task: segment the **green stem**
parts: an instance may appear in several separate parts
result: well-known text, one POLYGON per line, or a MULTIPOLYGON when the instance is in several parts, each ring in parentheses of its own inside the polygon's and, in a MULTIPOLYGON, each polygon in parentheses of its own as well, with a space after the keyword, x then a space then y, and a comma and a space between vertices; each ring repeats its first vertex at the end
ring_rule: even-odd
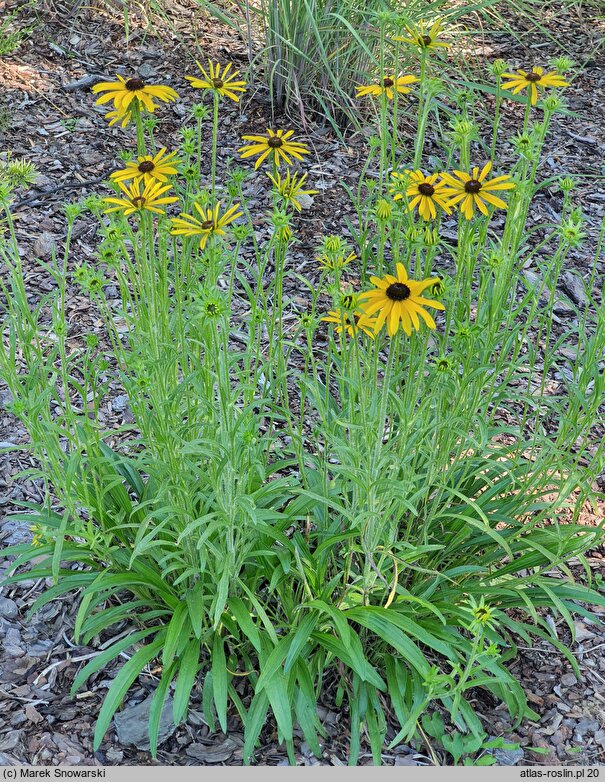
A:
POLYGON ((523 134, 527 131, 532 104, 531 103, 531 88, 528 92, 525 110, 523 125, 523 134))
POLYGON ((414 161, 414 168, 418 169, 421 162, 424 145, 424 139, 426 128, 427 119, 428 101, 426 97, 425 83, 426 71, 427 51, 424 47, 421 52, 419 87, 418 126, 415 142, 414 161))
POLYGON ((137 138, 137 152, 139 156, 144 156, 146 153, 145 135, 142 121, 142 117, 139 103, 137 99, 134 99, 131 104, 131 114, 135 122, 137 138))
POLYGON ((219 96, 216 91, 214 94, 213 119, 212 152, 212 162, 211 185, 212 198, 214 204, 215 196, 216 172, 217 160, 218 125, 219 107, 219 96))
POLYGON ((495 109, 492 141, 490 149, 490 160, 494 161, 495 154, 496 142, 498 134, 500 117, 500 111, 502 99, 501 90, 501 78, 499 75, 497 78, 496 86, 495 109))

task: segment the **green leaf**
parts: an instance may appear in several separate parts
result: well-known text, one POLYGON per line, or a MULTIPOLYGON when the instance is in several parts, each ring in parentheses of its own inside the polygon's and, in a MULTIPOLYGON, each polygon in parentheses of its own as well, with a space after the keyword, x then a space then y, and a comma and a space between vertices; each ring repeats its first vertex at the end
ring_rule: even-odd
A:
POLYGON ((203 592, 201 583, 199 582, 186 591, 185 598, 188 609, 192 629, 197 639, 201 638, 202 626, 202 622, 204 614, 203 601, 203 592))
POLYGON ((173 705, 173 715, 175 725, 179 724, 186 716, 191 692, 197 676, 200 666, 199 660, 201 647, 201 642, 197 639, 192 639, 187 646, 181 659, 178 664, 178 677, 175 689, 173 705))
POLYGON ((264 688, 266 692, 278 725, 279 730, 284 741, 291 741, 293 736, 292 713, 292 707, 288 695, 286 683, 288 678, 280 671, 273 673, 272 677, 266 681, 264 688))
POLYGON ((112 683, 104 699, 95 727, 93 746, 94 752, 98 749, 108 729, 115 712, 121 704, 126 693, 134 681, 140 674, 151 660, 158 655, 162 647, 162 639, 155 639, 153 642, 138 650, 121 668, 112 683))
POLYGON ((69 693, 72 697, 91 675, 104 668, 111 661, 132 645, 142 640, 152 634, 161 632, 163 628, 155 626, 134 633, 113 643, 110 647, 100 653, 82 668, 76 676, 69 693))
POLYGON ((413 642, 390 620, 388 609, 379 611, 369 610, 373 607, 364 607, 350 610, 346 612, 348 617, 372 631, 399 652, 405 661, 416 669, 421 676, 427 677, 430 669, 428 661, 413 642))
POLYGON ((176 669, 176 663, 164 669, 159 683, 153 695, 150 707, 148 731, 150 742, 150 751, 153 758, 157 757, 157 746, 161 716, 170 685, 174 677, 176 669))
POLYGON ((234 616, 240 629, 252 644, 257 652, 261 652, 261 645, 259 631, 252 619, 248 608, 240 598, 231 598, 228 604, 230 609, 234 616))
POLYGON ((227 709, 228 687, 228 679, 226 659, 223 640, 217 632, 213 639, 212 660, 212 686, 213 698, 216 709, 218 719, 223 733, 227 733, 227 709))
POLYGON ((184 627, 188 612, 188 606, 187 602, 181 602, 177 607, 167 628, 165 642, 162 657, 162 664, 167 667, 171 665, 180 646, 181 647, 189 640, 190 634, 190 629, 184 627))
POLYGON ((269 700, 265 690, 255 693, 251 703, 245 725, 243 756, 244 763, 249 765, 256 744, 261 731, 265 724, 269 705, 269 700))
POLYGON ((307 615, 300 624, 293 637, 285 660, 284 669, 286 673, 290 671, 292 667, 297 663, 298 656, 307 642, 317 623, 319 616, 315 613, 307 615))

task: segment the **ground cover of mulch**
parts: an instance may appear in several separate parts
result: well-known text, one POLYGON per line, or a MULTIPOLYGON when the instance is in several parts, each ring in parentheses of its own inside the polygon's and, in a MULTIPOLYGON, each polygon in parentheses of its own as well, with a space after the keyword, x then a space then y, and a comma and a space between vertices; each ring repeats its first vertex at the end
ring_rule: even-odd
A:
MULTIPOLYGON (((135 71, 151 81, 174 85, 185 100, 159 111, 158 141, 170 149, 197 95, 183 82, 183 73, 193 73, 194 41, 202 46, 197 55, 247 65, 247 48, 235 33, 184 6, 171 4, 179 34, 164 31, 160 37, 142 33, 135 25, 129 45, 124 45, 122 27, 98 10, 83 9, 74 17, 56 3, 39 10, 32 35, 14 56, 0 58, 0 148, 34 161, 43 173, 33 189, 18 195, 17 226, 32 301, 52 290, 53 282, 32 259, 49 260, 53 247, 61 250, 65 229, 61 203, 95 192, 106 193, 100 183, 119 164, 117 153, 128 146, 129 135, 118 129, 108 129, 89 89, 95 79, 135 71)), ((31 581, 0 591, 0 763, 98 765, 154 763, 145 745, 145 710, 159 677, 152 667, 128 693, 125 705, 98 752, 92 752, 92 734, 102 698, 117 669, 114 665, 94 676, 74 698, 68 691, 79 668, 128 627, 118 626, 88 647, 73 646, 72 633, 75 606, 69 597, 51 603, 31 618, 25 615, 44 585, 31 581)), ((599 63, 598 46, 603 34, 582 5, 541 10, 540 22, 551 31, 552 40, 532 29, 525 18, 514 20, 521 42, 506 34, 488 36, 476 46, 476 59, 504 57, 516 65, 539 63, 563 51, 586 67, 565 95, 578 118, 556 118, 540 175, 544 179, 567 171, 581 179, 577 200, 586 214, 589 239, 570 259, 559 287, 554 329, 566 329, 585 299, 578 278, 589 276, 605 204, 603 177, 605 70, 599 63)), ((520 744, 520 750, 497 751, 498 763, 537 764, 605 764, 605 628, 577 620, 574 645, 565 626, 555 625, 561 641, 570 643, 583 675, 578 682, 565 659, 546 643, 522 649, 512 666, 540 719, 514 727, 504 711, 487 693, 477 692, 475 706, 491 736, 503 735, 520 744)), ((353 181, 365 153, 365 134, 354 134, 343 146, 328 129, 311 128, 312 161, 305 163, 310 186, 321 191, 300 218, 300 239, 289 261, 300 274, 314 275, 313 252, 322 234, 342 231, 342 215, 348 207, 339 180, 353 181)), ((175 730, 167 713, 157 763, 166 765, 241 764, 243 739, 238 719, 230 720, 228 736, 209 730, 196 691, 187 722, 175 730)), ((16 501, 42 501, 40 483, 15 477, 19 471, 35 465, 25 450, 0 455, 0 547, 29 539, 30 531, 6 519, 16 501)), ((223 161, 238 144, 241 133, 263 131, 271 119, 267 93, 260 87, 238 107, 229 106, 220 116, 226 146, 221 150, 223 161)), ((328 693, 320 715, 328 732, 322 759, 314 759, 302 738, 296 744, 300 764, 342 764, 347 762, 348 718, 330 702, 328 693)), ((102 325, 86 298, 73 286, 69 295, 70 338, 76 348, 85 334, 102 325)), ((96 263, 97 228, 91 217, 76 222, 70 268, 84 261, 96 263)), ((445 754, 420 744, 384 752, 384 764, 407 765, 447 762, 445 754)), ((0 381, 0 446, 26 444, 27 434, 5 408, 11 396, 0 381)), ((534 225, 558 219, 563 197, 554 184, 537 194, 530 218, 534 225)), ((108 428, 132 422, 127 399, 116 382, 103 410, 108 428)), ((268 723, 254 761, 263 764, 286 764, 284 748, 278 745, 275 726, 268 723)), ((259 237, 268 235, 262 215, 267 206, 267 193, 259 178, 248 185, 252 208, 257 208, 259 237)), ((519 112, 509 108, 503 119, 501 159, 514 158, 506 139, 519 130, 519 112)), ((598 549, 587 558, 595 577, 605 577, 605 553, 598 549)), ((603 511, 585 508, 584 523, 598 523, 603 511)), ((285 289, 295 303, 300 299, 295 288, 285 289)), ((600 261, 598 278, 602 280, 605 263, 600 261)), ((603 432, 595 428, 595 448, 603 432)), ((359 762, 371 763, 368 750, 359 762)), ((0 561, 0 576, 10 563, 0 561)), ((571 565, 580 578, 582 568, 571 565)))

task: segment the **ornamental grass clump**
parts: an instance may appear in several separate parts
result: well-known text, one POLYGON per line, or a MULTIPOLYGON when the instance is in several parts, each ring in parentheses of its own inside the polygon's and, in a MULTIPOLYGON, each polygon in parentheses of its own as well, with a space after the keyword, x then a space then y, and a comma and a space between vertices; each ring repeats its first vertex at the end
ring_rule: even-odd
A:
MULTIPOLYGON (((557 279, 586 234, 571 182, 565 178, 560 218, 528 229, 532 198, 543 187, 539 159, 562 99, 555 95, 525 105, 524 127, 532 152, 519 142, 513 163, 492 152, 450 90, 433 82, 448 62, 432 54, 447 50, 410 30, 406 41, 422 62, 401 98, 416 108, 416 137, 404 140, 397 123, 397 92, 362 95, 360 101, 377 100, 377 132, 355 188, 349 188, 353 216, 318 242, 303 269, 296 266, 299 213, 315 192, 308 145, 289 130, 251 129, 243 144, 220 130, 221 107, 231 70, 212 62, 196 87, 203 94, 177 146, 157 151, 143 116, 152 98, 171 99, 172 88, 127 87, 130 80, 98 87, 116 108, 109 122, 125 126, 133 161, 113 174, 106 189, 81 204, 68 205, 65 247, 39 268, 53 278, 53 292, 31 300, 10 206, 15 183, 0 174, 0 194, 6 230, 0 244, 4 320, 0 370, 12 394, 11 411, 27 428, 36 465, 25 473, 46 487, 43 504, 18 503, 12 518, 35 528, 35 540, 4 552, 15 557, 8 581, 50 579, 31 609, 68 594, 77 601, 74 642, 104 645, 74 676, 73 695, 98 671, 119 669, 108 687, 96 724, 94 746, 98 749, 131 685, 152 666, 158 677, 149 718, 150 749, 155 756, 162 707, 170 696, 175 725, 186 719, 191 699, 201 703, 210 731, 244 725, 243 761, 253 763, 255 748, 269 719, 294 764, 296 735, 319 757, 327 734, 317 705, 340 709, 348 732, 350 765, 368 749, 378 765, 386 748, 422 739, 423 716, 435 709, 479 747, 489 729, 474 709, 480 687, 506 706, 516 723, 537 717, 509 666, 521 645, 547 640, 579 675, 576 658, 552 627, 553 615, 575 633, 573 615, 596 620, 589 606, 605 605, 582 555, 603 540, 602 527, 579 524, 579 508, 595 498, 594 479, 604 469, 603 447, 594 447, 594 426, 603 420, 605 315, 599 303, 595 258, 584 305, 569 304, 571 315, 554 330, 557 279), (86 209, 99 219, 97 261, 73 267, 71 241, 75 220, 86 209), (99 314, 102 329, 74 343, 66 302, 75 284, 99 314), (109 428, 106 399, 117 382, 128 397, 133 423, 109 428), (219 182, 216 155, 219 139, 235 156, 219 182), (265 187, 264 204, 248 199, 246 184, 253 177, 265 187), (202 148, 207 124, 211 154, 202 148)), ((448 31, 428 20, 420 33, 435 42, 448 31)), ((375 83, 384 85, 385 73, 399 73, 399 62, 386 62, 375 83)))

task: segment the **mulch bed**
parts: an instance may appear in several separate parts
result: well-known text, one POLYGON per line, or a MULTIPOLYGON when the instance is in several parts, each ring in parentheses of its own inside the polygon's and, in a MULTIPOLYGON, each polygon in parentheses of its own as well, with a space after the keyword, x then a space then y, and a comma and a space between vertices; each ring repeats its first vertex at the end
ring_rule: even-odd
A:
MULTIPOLYGON (((83 9, 71 19, 55 4, 32 19, 36 28, 14 56, 0 58, 0 148, 32 160, 43 173, 34 188, 19 195, 16 217, 32 301, 53 289, 52 279, 33 261, 36 256, 48 261, 53 248, 61 249, 65 231, 62 202, 105 190, 100 184, 118 164, 117 154, 130 138, 117 128, 109 129, 90 92, 91 77, 112 76, 119 69, 135 71, 149 79, 175 86, 186 100, 161 110, 157 138, 170 149, 197 95, 183 81, 184 72, 192 73, 195 40, 202 48, 196 55, 247 64, 247 48, 235 33, 183 5, 171 4, 179 34, 150 35, 134 24, 129 44, 124 46, 122 25, 98 11, 83 9)), ((76 673, 107 639, 96 639, 90 648, 73 646, 74 605, 70 597, 52 603, 30 618, 25 614, 44 585, 31 581, 0 591, 0 764, 145 765, 154 763, 136 729, 158 676, 150 671, 128 693, 123 714, 96 753, 91 750, 94 721, 115 666, 96 675, 73 699, 68 692, 76 673)), ((583 63, 587 52, 596 52, 565 95, 578 118, 556 118, 541 171, 542 180, 566 171, 582 181, 576 197, 585 212, 590 240, 573 255, 561 283, 559 309, 555 311, 555 331, 566 328, 573 313, 573 275, 589 276, 605 204, 603 153, 605 146, 605 70, 598 63, 598 32, 579 7, 542 13, 539 21, 552 31, 552 40, 539 35, 521 18, 515 21, 521 42, 501 33, 478 44, 477 56, 503 57, 516 64, 543 62, 562 51, 583 63)), ((571 645, 583 675, 578 682, 564 659, 546 643, 522 650, 512 666, 540 719, 514 727, 500 706, 480 691, 475 705, 491 735, 503 735, 520 744, 523 752, 499 752, 497 762, 525 764, 605 764, 605 628, 578 621, 576 643, 571 645)), ((353 181, 365 151, 365 134, 355 134, 343 145, 326 129, 313 127, 310 138, 315 154, 306 165, 310 186, 320 190, 311 208, 302 213, 300 239, 289 260, 299 273, 313 275, 313 252, 323 234, 341 231, 346 202, 340 180, 353 181)), ((195 690, 188 721, 172 732, 168 726, 156 763, 164 765, 241 764, 243 742, 240 723, 234 718, 227 736, 209 731, 195 690)), ((14 477, 33 463, 25 450, 0 455, 0 547, 27 539, 31 532, 4 518, 17 500, 41 501, 44 495, 38 482, 14 477)), ((261 87, 238 107, 230 106, 221 116, 226 142, 222 161, 237 146, 242 133, 263 130, 269 121, 271 107, 261 87)), ((347 764, 348 717, 326 701, 321 715, 329 733, 322 760, 314 758, 302 738, 296 744, 300 764, 347 764)), ((87 332, 98 330, 100 323, 89 303, 74 286, 68 302, 74 347, 87 332)), ((97 228, 92 218, 81 218, 76 224, 69 267, 87 261, 94 264, 97 228)), ((11 397, 0 379, 0 445, 27 443, 27 434, 5 408, 11 397)), ((535 224, 558 219, 563 197, 554 184, 537 194, 530 219, 535 224)), ((288 761, 272 724, 267 725, 255 761, 261 764, 284 764, 288 761)), ((115 382, 103 410, 108 426, 118 427, 132 419, 122 390, 115 382)), ((384 764, 409 765, 432 763, 430 749, 419 744, 384 753, 384 764)), ((249 195, 260 216, 267 205, 265 189, 251 183, 249 195)), ((605 554, 596 550, 587 558, 594 575, 605 576, 605 554)), ((504 116, 503 139, 518 131, 518 111, 504 116)), ((585 523, 597 523, 602 515, 586 509, 585 523)), ((556 626, 561 641, 570 642, 568 628, 556 626)), ((605 433, 595 428, 595 448, 605 433)), ((598 277, 602 279, 605 261, 600 260, 598 277)), ((259 216, 258 232, 268 230, 259 216)), ((291 286, 290 295, 297 302, 297 291, 291 286)), ((372 762, 368 751, 360 762, 372 762)))

